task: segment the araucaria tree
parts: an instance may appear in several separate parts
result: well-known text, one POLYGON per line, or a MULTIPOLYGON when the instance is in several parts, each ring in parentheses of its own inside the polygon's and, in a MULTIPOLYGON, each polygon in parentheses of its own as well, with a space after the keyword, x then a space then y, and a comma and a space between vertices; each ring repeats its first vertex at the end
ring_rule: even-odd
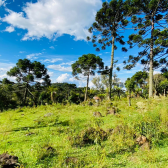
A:
MULTIPOLYGON (((95 19, 96 22, 93 23, 92 27, 89 28, 89 32, 93 34, 93 37, 87 37, 87 40, 91 40, 93 44, 97 51, 100 51, 100 49, 105 50, 106 48, 106 46, 111 46, 112 44, 111 59, 111 63, 110 68, 108 73, 109 75, 109 99, 111 99, 112 79, 113 74, 114 54, 114 50, 117 49, 115 43, 118 42, 123 45, 126 43, 123 40, 124 36, 121 36, 121 29, 123 30, 128 23, 128 20, 126 20, 127 13, 128 9, 127 2, 123 2, 123 0, 112 0, 110 3, 106 2, 105 1, 102 5, 102 7, 97 13, 95 19)), ((123 47, 122 49, 123 51, 127 51, 126 48, 123 47)))
POLYGON ((132 16, 131 20, 133 24, 135 24, 134 28, 137 32, 129 36, 129 40, 128 43, 131 49, 133 47, 137 44, 139 48, 143 48, 141 52, 139 52, 137 56, 130 56, 128 62, 124 61, 125 65, 127 63, 125 67, 126 69, 130 69, 134 67, 139 60, 144 66, 145 64, 145 69, 150 71, 149 72, 149 97, 153 97, 153 72, 154 68, 158 68, 160 65, 167 64, 166 58, 168 53, 167 46, 168 48, 168 30, 166 27, 167 23, 168 5, 168 0, 132 0, 130 4, 130 8, 134 11, 136 11, 136 15, 132 16))
POLYGON ((71 65, 72 67, 72 75, 75 76, 76 80, 77 79, 81 78, 79 76, 80 74, 87 77, 87 83, 86 88, 84 101, 88 100, 87 99, 87 92, 88 88, 89 80, 90 75, 95 75, 95 71, 98 67, 99 69, 100 70, 104 68, 104 63, 103 63, 101 58, 100 57, 93 54, 88 54, 86 55, 81 56, 83 57, 79 57, 77 61, 71 65))
POLYGON ((135 83, 132 79, 128 78, 127 79, 125 83, 125 86, 128 92, 129 106, 131 106, 131 92, 134 91, 135 87, 135 83))
POLYGON ((16 81, 20 83, 24 84, 24 93, 23 104, 25 104, 26 98, 28 93, 32 95, 32 96, 34 95, 30 92, 29 87, 30 84, 40 83, 45 86, 50 84, 49 74, 48 76, 47 71, 47 70, 44 65, 39 62, 36 61, 32 62, 30 60, 26 59, 19 59, 17 63, 16 62, 16 66, 11 69, 7 73, 7 75, 14 77, 16 77, 16 81))

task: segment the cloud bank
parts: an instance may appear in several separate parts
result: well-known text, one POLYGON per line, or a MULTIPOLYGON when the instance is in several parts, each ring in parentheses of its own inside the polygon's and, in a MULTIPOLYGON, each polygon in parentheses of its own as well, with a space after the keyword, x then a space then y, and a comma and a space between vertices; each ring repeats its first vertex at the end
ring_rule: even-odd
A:
MULTIPOLYGON (((22 40, 29 40, 40 39, 41 37, 45 37, 49 39, 55 39, 63 35, 63 34, 67 34, 75 37, 74 40, 86 40, 86 36, 88 35, 88 29, 94 21, 95 17, 96 11, 100 9, 102 4, 102 0, 39 0, 35 3, 31 3, 33 2, 26 3, 25 7, 23 7, 23 12, 18 13, 8 9, 6 10, 10 13, 3 18, 2 17, 2 21, 8 23, 12 26, 18 28, 23 29, 28 31, 24 36, 22 40)), ((0 0, 1 4, 4 1, 0 0)))

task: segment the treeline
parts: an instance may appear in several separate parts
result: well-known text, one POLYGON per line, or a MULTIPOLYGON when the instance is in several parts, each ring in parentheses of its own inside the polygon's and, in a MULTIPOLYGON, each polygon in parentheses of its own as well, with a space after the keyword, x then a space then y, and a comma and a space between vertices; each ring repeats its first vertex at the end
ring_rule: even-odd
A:
MULTIPOLYGON (((12 82, 5 77, 0 83, 0 109, 1 111, 9 109, 12 109, 24 106, 30 106, 30 107, 34 106, 51 104, 55 103, 59 103, 63 104, 72 103, 79 104, 83 102, 85 98, 86 87, 77 87, 76 84, 60 83, 51 83, 45 86, 39 83, 26 85, 26 83, 18 83, 12 82), (26 98, 24 101, 25 94, 25 90, 26 86, 29 91, 26 96, 26 98)), ((111 90, 112 90, 111 95, 112 100, 119 100, 126 97, 133 98, 137 98, 141 97, 144 98, 148 98, 149 80, 149 74, 144 71, 140 71, 135 73, 132 77, 127 79, 125 83, 121 82, 119 78, 115 74, 112 82, 113 84, 111 90)), ((108 79, 109 81, 108 75, 100 75, 92 79, 92 83, 94 84, 94 88, 88 88, 87 93, 87 101, 94 101, 92 97, 97 96, 101 99, 107 99, 109 91, 109 84, 108 79)), ((160 96, 160 95, 167 96, 168 88, 168 72, 163 72, 165 73, 155 74, 153 80, 154 85, 153 91, 154 89, 153 95, 160 96)))
MULTIPOLYGON (((148 92, 149 88, 149 73, 145 71, 137 71, 131 78, 127 78, 127 79, 125 82, 121 82, 119 78, 118 79, 116 74, 115 73, 112 82, 112 86, 111 91, 112 89, 112 93, 111 95, 112 99, 116 98, 120 99, 122 97, 132 97, 136 98, 140 97, 144 98, 148 98, 149 94, 148 92)), ((153 79, 153 96, 158 96, 162 95, 163 96, 167 96, 168 88, 168 71, 163 72, 165 73, 160 73, 154 74, 153 79)), ((108 96, 109 88, 109 84, 108 79, 109 81, 108 75, 99 75, 101 76, 95 77, 93 78, 92 82, 94 85, 96 90, 99 91, 99 95, 101 93, 103 93, 105 98, 108 96), (106 93, 106 97, 105 95, 106 93)))
POLYGON ((93 98, 97 91, 92 91, 90 90, 92 89, 83 87, 84 88, 77 88, 76 84, 60 83, 51 83, 50 77, 47 73, 47 70, 44 65, 39 62, 36 61, 32 62, 30 60, 26 59, 19 59, 15 67, 11 68, 7 73, 8 76, 13 77, 14 77, 17 82, 17 83, 11 81, 6 78, 5 78, 1 81, 0 82, 0 109, 1 111, 6 110, 10 108, 16 108, 22 106, 34 106, 50 104, 55 103, 62 103, 64 104, 69 103, 73 103, 78 104, 85 100, 84 99, 86 91, 86 89, 88 94, 87 97, 89 98, 93 98))
MULTIPOLYGON (((51 83, 51 84, 47 86, 42 86, 39 82, 34 85, 28 85, 27 87, 25 83, 17 83, 9 81, 6 77, 0 82, 0 109, 1 111, 9 109, 12 109, 25 106, 30 106, 30 107, 34 106, 51 104, 55 103, 59 103, 63 104, 72 103, 79 104, 83 102, 85 97, 86 87, 81 87, 77 88, 76 84, 60 83, 51 83), (29 90, 29 92, 28 92, 25 100, 24 101, 25 94, 25 90, 26 86, 29 90)), ((89 88, 88 86, 87 94, 87 98, 88 100, 92 100, 95 95, 100 97, 102 99, 106 98, 108 93, 107 92, 106 88, 99 89, 93 88, 89 88)), ((124 90, 120 89, 119 94, 124 96, 125 94, 124 90)), ((115 88, 112 93, 114 96, 117 95, 116 88, 115 88)))
POLYGON ((1 111, 6 110, 10 108, 13 109, 18 107, 27 106, 34 106, 50 104, 55 103, 65 103, 69 102, 78 104, 84 100, 84 88, 77 88, 75 84, 61 83, 55 83, 51 84, 48 86, 42 86, 38 83, 34 85, 29 85, 26 87, 30 90, 27 94, 26 98, 24 101, 25 94, 25 90, 26 84, 24 83, 17 83, 9 81, 6 77, 0 82, 0 109, 1 111))

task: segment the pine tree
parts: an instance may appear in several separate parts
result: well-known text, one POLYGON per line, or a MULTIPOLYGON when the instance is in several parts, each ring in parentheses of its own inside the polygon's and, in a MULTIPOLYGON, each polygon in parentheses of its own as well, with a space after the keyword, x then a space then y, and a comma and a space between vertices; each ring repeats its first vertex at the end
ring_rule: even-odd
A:
POLYGON ((153 97, 153 72, 154 68, 157 68, 166 63, 167 63, 166 58, 165 60, 167 53, 168 55, 168 51, 166 48, 168 45, 168 34, 166 26, 167 24, 168 4, 168 0, 132 0, 130 4, 130 9, 136 11, 136 15, 132 16, 131 20, 134 25, 135 23, 135 25, 134 29, 138 32, 129 36, 129 40, 128 43, 131 49, 132 48, 137 44, 139 48, 143 48, 143 50, 137 54, 139 55, 134 57, 135 56, 130 55, 128 61, 123 62, 128 65, 125 66, 126 69, 130 69, 134 67, 139 60, 144 66, 145 64, 145 69, 150 71, 149 72, 149 97, 153 97))
POLYGON ((23 104, 25 104, 26 99, 28 92, 34 97, 32 93, 30 92, 29 87, 31 83, 31 85, 33 84, 40 83, 40 80, 44 81, 42 83, 44 86, 49 85, 50 85, 50 81, 51 82, 49 78, 50 78, 48 74, 47 75, 47 70, 44 65, 39 62, 36 61, 32 62, 30 60, 26 59, 19 59, 15 67, 11 68, 10 71, 7 72, 7 75, 14 77, 16 77, 16 81, 23 84, 25 88, 24 90, 25 90, 23 101, 23 104))
POLYGON ((86 54, 88 55, 84 55, 80 57, 79 57, 77 61, 71 65, 72 67, 72 75, 76 77, 76 79, 79 79, 79 76, 80 74, 87 77, 87 83, 85 93, 85 97, 84 101, 88 100, 87 99, 87 92, 89 83, 89 79, 90 75, 95 75, 95 71, 97 68, 102 69, 104 68, 104 63, 103 63, 101 58, 100 57, 93 54, 86 54))
MULTIPOLYGON (((96 47, 96 51, 100 51, 100 49, 105 50, 107 46, 111 46, 112 44, 111 59, 111 63, 110 68, 108 72, 109 76, 109 99, 111 99, 112 78, 113 74, 114 54, 114 50, 118 48, 117 47, 114 43, 118 42, 123 45, 126 43, 123 41, 124 35, 123 37, 120 33, 120 29, 122 29, 123 30, 128 23, 128 20, 126 19, 128 8, 128 2, 123 2, 123 0, 112 0, 110 3, 106 2, 105 1, 102 5, 102 7, 97 13, 95 19, 96 23, 95 21, 92 26, 89 28, 89 32, 93 34, 93 38, 87 37, 87 39, 92 41, 94 47, 96 47)), ((123 51, 127 51, 126 48, 123 47, 122 49, 123 51)))

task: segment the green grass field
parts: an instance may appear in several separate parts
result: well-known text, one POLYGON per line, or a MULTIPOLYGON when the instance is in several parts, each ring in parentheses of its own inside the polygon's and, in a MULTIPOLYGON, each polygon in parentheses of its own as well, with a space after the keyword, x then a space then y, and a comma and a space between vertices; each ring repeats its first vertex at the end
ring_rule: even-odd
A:
POLYGON ((152 100, 134 99, 130 108, 126 99, 118 101, 114 101, 112 105, 108 102, 101 102, 99 106, 77 105, 68 105, 64 106, 60 104, 44 106, 40 106, 36 108, 23 108, 0 113, 0 154, 7 152, 9 154, 18 156, 20 164, 25 168, 62 168, 66 167, 111 168, 116 167, 139 168, 168 168, 168 98, 161 98, 152 100), (136 138, 141 135, 143 135, 147 137, 150 143, 150 150, 142 150, 136 142, 136 138), (106 117, 107 108, 111 108, 111 106, 115 106, 117 109, 117 115, 107 115, 106 117), (102 117, 94 117, 92 113, 98 111, 104 116, 102 117), (94 131, 88 135, 86 133, 91 127, 94 131), (102 139, 102 130, 106 133, 106 137, 102 139), (90 138, 90 141, 82 141, 86 140, 90 138))

